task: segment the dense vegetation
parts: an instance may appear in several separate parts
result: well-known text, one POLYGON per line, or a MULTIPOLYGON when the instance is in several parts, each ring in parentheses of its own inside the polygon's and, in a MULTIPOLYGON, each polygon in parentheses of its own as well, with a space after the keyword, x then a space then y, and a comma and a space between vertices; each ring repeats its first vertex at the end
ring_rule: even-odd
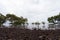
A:
POLYGON ((48 18, 48 22, 51 23, 56 23, 56 21, 60 21, 60 12, 59 14, 48 18))
POLYGON ((28 20, 26 19, 28 18, 19 17, 13 14, 6 14, 6 16, 4 16, 4 15, 0 13, 0 28, 3 24, 3 22, 4 24, 7 20, 11 22, 10 24, 14 25, 12 26, 16 26, 20 25, 20 26, 25 24, 25 22, 26 24, 28 20))
MULTIPOLYGON (((27 18, 19 17, 13 14, 9 14, 3 15, 1 12, 0 14, 0 27, 3 27, 3 24, 7 21, 9 21, 11 25, 11 27, 20 27, 24 26, 25 28, 25 25, 29 25, 28 20, 27 18)), ((48 18, 48 22, 51 23, 57 24, 56 23, 56 21, 60 21, 60 14, 53 16, 48 18)), ((37 25, 38 29, 39 29, 40 22, 32 22, 32 25, 37 25)), ((43 28, 45 28, 45 22, 42 22, 43 26, 44 24, 43 28)))

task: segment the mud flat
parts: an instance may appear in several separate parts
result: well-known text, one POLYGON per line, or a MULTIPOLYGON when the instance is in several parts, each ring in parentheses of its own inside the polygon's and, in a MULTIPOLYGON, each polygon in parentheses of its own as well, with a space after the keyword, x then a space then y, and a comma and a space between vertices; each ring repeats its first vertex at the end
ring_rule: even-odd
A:
POLYGON ((60 30, 31 30, 25 29, 13 28, 0 28, 0 40, 60 40, 60 30))

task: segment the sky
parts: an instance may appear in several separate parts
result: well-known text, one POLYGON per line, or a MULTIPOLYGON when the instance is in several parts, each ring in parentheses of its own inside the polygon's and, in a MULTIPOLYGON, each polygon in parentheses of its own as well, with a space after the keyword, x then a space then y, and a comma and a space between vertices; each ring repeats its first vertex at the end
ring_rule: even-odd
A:
POLYGON ((0 0, 0 13, 4 14, 5 16, 7 13, 11 13, 12 15, 12 13, 18 16, 22 16, 26 18, 28 18, 28 22, 33 22, 37 21, 42 22, 43 21, 47 22, 47 18, 55 15, 59 14, 60 10, 60 0, 0 0))

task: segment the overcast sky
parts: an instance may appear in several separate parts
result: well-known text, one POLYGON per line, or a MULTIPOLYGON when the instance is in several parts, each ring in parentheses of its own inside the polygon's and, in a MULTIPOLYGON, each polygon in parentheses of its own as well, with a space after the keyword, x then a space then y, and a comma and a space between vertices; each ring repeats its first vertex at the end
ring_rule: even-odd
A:
POLYGON ((13 13, 17 15, 18 16, 22 16, 26 18, 28 18, 29 22, 39 21, 39 22, 43 21, 47 22, 47 18, 51 16, 59 14, 60 10, 60 0, 0 0, 0 12, 5 15, 5 14, 9 13, 13 13))

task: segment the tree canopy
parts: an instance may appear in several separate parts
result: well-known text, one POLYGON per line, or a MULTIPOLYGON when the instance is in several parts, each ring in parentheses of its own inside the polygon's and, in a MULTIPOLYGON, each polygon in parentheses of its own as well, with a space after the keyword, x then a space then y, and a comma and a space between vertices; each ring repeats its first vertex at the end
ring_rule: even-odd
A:
POLYGON ((0 27, 5 21, 5 16, 0 13, 0 27))
POLYGON ((0 13, 0 26, 2 24, 7 20, 9 20, 10 21, 12 25, 20 25, 26 23, 28 21, 27 18, 19 17, 13 14, 6 14, 6 16, 4 16, 4 15, 0 13))
POLYGON ((48 18, 48 22, 51 23, 56 23, 56 21, 60 21, 60 12, 59 14, 48 18))

